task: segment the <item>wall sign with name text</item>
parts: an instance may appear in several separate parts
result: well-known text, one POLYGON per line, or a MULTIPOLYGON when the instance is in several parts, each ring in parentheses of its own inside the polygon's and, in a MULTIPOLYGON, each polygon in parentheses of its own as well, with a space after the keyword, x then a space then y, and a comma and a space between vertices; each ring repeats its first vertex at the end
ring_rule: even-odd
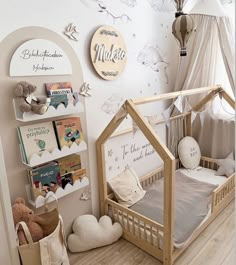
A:
POLYGON ((127 54, 125 44, 122 37, 118 31, 114 28, 110 26, 105 26, 98 28, 92 39, 90 48, 91 58, 93 65, 98 74, 104 79, 109 80, 113 80, 117 78, 121 74, 125 67, 127 54))
POLYGON ((72 69, 71 64, 67 56, 64 52, 58 45, 51 41, 44 39, 33 39, 25 42, 17 48, 13 55, 11 59, 10 66, 10 76, 28 76, 51 75, 68 75, 72 74, 72 69))

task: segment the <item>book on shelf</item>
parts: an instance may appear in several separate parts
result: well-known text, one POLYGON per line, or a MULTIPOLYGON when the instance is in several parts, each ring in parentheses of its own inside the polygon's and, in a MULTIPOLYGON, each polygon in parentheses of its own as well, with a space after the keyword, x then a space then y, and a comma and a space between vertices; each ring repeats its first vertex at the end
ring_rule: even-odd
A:
POLYGON ((84 178, 82 177, 86 177, 86 169, 84 168, 80 169, 77 170, 72 172, 72 176, 73 184, 76 180, 80 180, 80 181, 84 178))
POLYGON ((72 118, 63 119, 54 121, 55 132, 56 132, 57 137, 58 145, 60 149, 64 146, 72 147, 70 146, 74 143, 78 145, 84 140, 84 136, 82 130, 81 122, 79 117, 70 117, 72 118))
POLYGON ((74 102, 73 91, 71 82, 60 82, 56 83, 46 83, 45 86, 47 95, 51 98, 51 106, 52 104, 55 108, 61 103, 67 106, 69 102, 70 103, 74 104, 74 102))
POLYGON ((62 188, 64 189, 67 184, 73 185, 77 179, 78 180, 81 181, 83 177, 86 177, 86 169, 82 168, 83 169, 77 169, 79 170, 69 172, 64 174, 65 175, 61 175, 61 180, 62 188))
POLYGON ((22 157, 24 161, 24 162, 28 164, 32 156, 32 155, 36 154, 40 156, 46 151, 50 153, 51 152, 56 148, 58 147, 55 133, 53 123, 51 122, 42 122, 44 123, 40 123, 33 125, 22 126, 17 128, 17 131, 20 144, 20 148, 22 153, 22 157))
POLYGON ((28 177, 32 192, 32 196, 34 200, 39 196, 42 195, 40 196, 46 197, 47 193, 50 191, 55 193, 57 189, 57 188, 62 186, 61 180, 60 171, 58 163, 54 162, 49 162, 49 163, 36 167, 33 168, 28 170, 28 177))
POLYGON ((73 154, 71 155, 57 159, 56 161, 59 165, 60 169, 60 174, 63 175, 67 173, 81 169, 81 159, 79 154, 73 154))
POLYGON ((61 180, 62 188, 64 189, 67 184, 73 185, 73 181, 72 174, 71 172, 69 173, 67 173, 61 176, 61 180))
POLYGON ((50 105, 54 107, 55 109, 60 105, 58 104, 63 104, 66 108, 68 104, 68 98, 66 94, 61 94, 63 95, 52 95, 48 96, 50 97, 50 105))

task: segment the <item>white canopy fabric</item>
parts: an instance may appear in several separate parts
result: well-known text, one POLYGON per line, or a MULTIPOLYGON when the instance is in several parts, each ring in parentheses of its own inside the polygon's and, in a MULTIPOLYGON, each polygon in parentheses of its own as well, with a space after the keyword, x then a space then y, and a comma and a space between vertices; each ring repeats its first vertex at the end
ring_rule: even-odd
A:
POLYGON ((235 64, 234 60, 235 56, 234 34, 232 24, 229 17, 219 17, 195 14, 191 16, 193 19, 196 31, 192 35, 187 47, 187 56, 180 57, 177 76, 176 80, 175 91, 183 90, 191 88, 212 85, 216 85, 216 78, 217 70, 219 67, 218 63, 220 60, 220 56, 219 51, 221 51, 225 66, 233 93, 235 94, 235 64))
MULTIPOLYGON (((227 73, 231 88, 228 88, 228 92, 231 92, 231 95, 235 95, 235 45, 233 25, 231 20, 218 8, 217 12, 223 16, 219 16, 202 14, 190 14, 193 19, 196 31, 192 33, 192 35, 187 46, 187 56, 180 57, 176 79, 175 87, 175 91, 207 86, 214 86, 220 82, 222 74, 227 73)), ((225 156, 234 149, 234 120, 232 120, 232 115, 224 115, 227 117, 224 122, 215 115, 210 115, 206 112, 204 116, 203 122, 199 124, 199 118, 194 123, 193 137, 198 141, 203 154, 214 158, 221 158, 225 156), (219 147, 215 147, 221 143, 224 136, 224 144, 219 147)), ((168 141, 168 145, 173 154, 177 155, 176 150, 176 146, 182 136, 180 133, 176 134, 176 126, 173 122, 170 127, 168 141)), ((205 95, 198 95, 187 99, 189 103, 192 107, 205 95)), ((194 10, 199 11, 199 6, 194 10)), ((224 87, 225 84, 220 83, 224 87)))

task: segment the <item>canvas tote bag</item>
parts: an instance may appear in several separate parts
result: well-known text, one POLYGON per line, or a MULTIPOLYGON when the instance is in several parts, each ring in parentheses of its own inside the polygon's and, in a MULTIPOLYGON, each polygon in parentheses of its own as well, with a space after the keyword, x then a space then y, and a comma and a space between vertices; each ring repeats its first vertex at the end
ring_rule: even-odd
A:
POLYGON ((63 225, 63 221, 58 211, 58 208, 54 209, 55 210, 38 215, 44 218, 48 221, 48 225, 42 228, 50 234, 37 242, 33 242, 31 235, 27 226, 25 222, 19 222, 16 226, 16 232, 21 225, 25 234, 28 244, 19 246, 18 247, 21 259, 23 265, 70 265, 66 249, 66 242, 64 234, 63 225))

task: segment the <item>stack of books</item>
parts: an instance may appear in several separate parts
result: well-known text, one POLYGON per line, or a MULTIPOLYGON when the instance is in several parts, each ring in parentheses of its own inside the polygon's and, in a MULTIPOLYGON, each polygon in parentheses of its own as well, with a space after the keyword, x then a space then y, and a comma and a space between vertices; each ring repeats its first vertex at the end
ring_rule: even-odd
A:
POLYGON ((40 196, 46 197, 47 193, 51 191, 55 193, 58 188, 62 186, 61 182, 60 171, 58 163, 55 162, 51 162, 28 170, 28 177, 32 190, 32 196, 34 200, 39 196, 42 195, 40 196))
POLYGON ((31 187, 31 195, 33 200, 36 200, 39 195, 46 197, 49 191, 55 193, 58 188, 60 187, 64 189, 68 183, 72 185, 74 184, 76 180, 82 180, 82 178, 86 176, 86 169, 81 168, 81 160, 79 154, 73 154, 45 164, 27 170, 28 175, 29 183, 31 187))
POLYGON ((79 117, 73 117, 65 119, 59 120, 52 122, 46 122, 40 123, 33 125, 22 126, 17 128, 18 135, 23 162, 30 165, 30 160, 35 153, 39 156, 42 156, 44 152, 52 153, 53 150, 57 148, 61 150, 65 146, 70 147, 74 142, 77 146, 84 140, 84 136, 82 130, 81 122, 79 117))
POLYGON ((51 99, 50 104, 56 108, 58 107, 58 105, 62 103, 63 104, 67 107, 68 103, 75 104, 75 99, 73 95, 73 91, 71 82, 60 82, 56 83, 46 83, 45 85, 47 96, 51 99))

